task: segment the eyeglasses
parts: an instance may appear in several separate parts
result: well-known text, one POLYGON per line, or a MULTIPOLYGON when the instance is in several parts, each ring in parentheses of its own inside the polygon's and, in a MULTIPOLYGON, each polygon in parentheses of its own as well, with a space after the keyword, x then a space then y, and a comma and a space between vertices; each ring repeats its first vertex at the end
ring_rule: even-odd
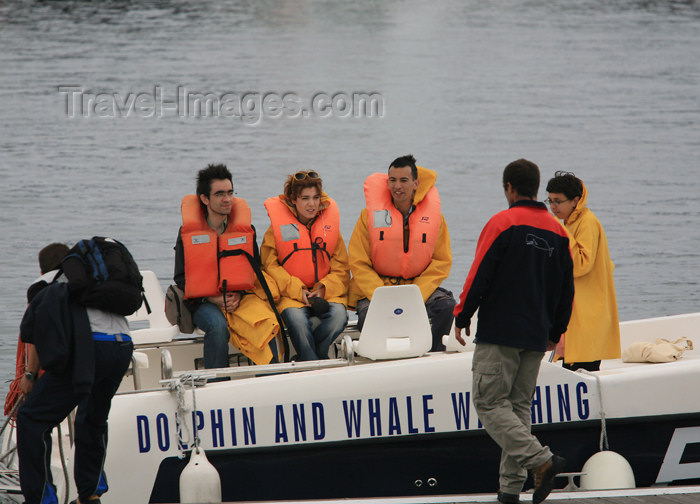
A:
POLYGON ((223 198, 227 196, 229 197, 233 197, 235 191, 231 190, 227 190, 229 191, 218 191, 212 194, 213 197, 219 198, 223 198))
POLYGON ((548 198, 544 200, 545 203, 551 206, 556 206, 560 205, 565 202, 570 201, 570 199, 563 200, 561 201, 557 200, 553 200, 549 198, 548 198))
POLYGON ((313 171, 307 171, 309 172, 302 171, 298 172, 294 174, 294 179, 298 181, 301 181, 307 178, 311 179, 319 179, 320 177, 317 172, 313 171))

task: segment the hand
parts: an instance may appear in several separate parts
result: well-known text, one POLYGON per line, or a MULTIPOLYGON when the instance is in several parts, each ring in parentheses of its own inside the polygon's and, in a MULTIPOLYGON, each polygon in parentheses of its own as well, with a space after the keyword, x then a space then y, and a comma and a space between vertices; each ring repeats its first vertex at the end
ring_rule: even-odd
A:
POLYGON ((305 306, 310 306, 309 300, 308 299, 311 295, 311 293, 306 289, 302 289, 302 297, 301 302, 303 302, 305 306))
POLYGON ((232 292, 226 292, 225 302, 223 307, 227 312, 231 312, 235 311, 238 307, 242 298, 241 292, 236 291, 232 292))
MULTIPOLYGON (((462 328, 455 326, 455 336, 457 340, 462 346, 466 346, 466 340, 462 337, 461 332, 462 334, 462 328)), ((470 327, 468 324, 468 326, 464 328, 465 336, 468 337, 470 336, 470 327)))
POLYGON ((554 350, 557 346, 558 345, 550 340, 548 340, 548 343, 546 351, 549 351, 554 350))
POLYGON ((562 358, 564 358, 565 354, 565 343, 566 337, 565 339, 566 334, 563 334, 560 339, 559 343, 557 344, 555 349, 555 353, 562 358))
POLYGON ((21 380, 19 384, 20 389, 25 396, 29 394, 33 388, 35 384, 35 381, 31 380, 29 380, 26 376, 21 379, 21 380))
POLYGON ((220 308, 228 312, 233 312, 239 305, 242 297, 240 292, 236 291, 226 292, 226 298, 222 295, 207 298, 208 302, 216 305, 220 308))
POLYGON ((318 285, 312 292, 308 294, 308 297, 319 297, 323 299, 325 299, 326 287, 322 284, 318 284, 318 285))

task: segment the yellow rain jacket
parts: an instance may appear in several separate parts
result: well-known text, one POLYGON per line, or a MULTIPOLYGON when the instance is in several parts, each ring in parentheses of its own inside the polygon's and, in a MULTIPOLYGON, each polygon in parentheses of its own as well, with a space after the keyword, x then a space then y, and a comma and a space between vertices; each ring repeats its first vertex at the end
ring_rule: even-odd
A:
MULTIPOLYGON (((353 276, 350 285, 348 304, 353 309, 356 305, 357 300, 365 298, 371 300, 375 289, 382 286, 409 284, 415 284, 420 288, 424 303, 449 275, 452 261, 449 232, 443 215, 440 215, 441 219, 440 226, 431 262, 420 275, 410 280, 379 275, 373 268, 371 256, 367 214, 366 208, 361 211, 349 243, 350 269, 353 276)), ((434 186, 437 176, 435 171, 418 166, 418 187, 414 196, 414 205, 422 201, 429 189, 434 186)))
MULTIPOLYGON (((252 289, 245 290, 239 306, 232 312, 222 311, 227 321, 231 344, 256 364, 268 364, 272 358, 272 352, 269 348, 269 342, 279 334, 279 324, 265 293, 256 276, 252 289)), ((178 276, 185 280, 185 258, 181 230, 176 245, 176 254, 175 277, 177 282, 178 276)), ((274 303, 279 300, 279 292, 273 279, 263 272, 272 295, 274 303)), ((283 347, 278 337, 279 356, 281 361, 283 347)))
MULTIPOLYGON (((279 313, 290 307, 301 307, 305 306, 302 300, 302 290, 307 288, 299 277, 291 275, 279 262, 272 225, 265 233, 260 253, 262 263, 266 273, 273 278, 280 293, 280 299, 277 305, 279 313)), ((326 287, 325 299, 329 302, 340 303, 347 306, 348 285, 350 278, 347 248, 339 231, 335 249, 331 256, 329 273, 318 282, 326 287)), ((288 202, 285 195, 280 195, 279 199, 287 205, 292 213, 296 216, 297 212, 295 206, 288 202)), ((321 208, 327 208, 329 197, 324 191, 321 196, 321 208)))
MULTIPOLYGON (((254 290, 245 292, 238 307, 232 312, 223 311, 228 323, 231 344, 256 364, 268 364, 273 356, 269 346, 270 341, 279 334, 280 328, 276 317, 259 282, 256 277, 254 290)), ((272 278, 265 276, 275 303, 279 298, 279 292, 272 278)), ((277 345, 280 363, 282 360, 284 347, 278 337, 277 345)))
POLYGON ((606 235, 599 220, 587 206, 587 190, 584 184, 582 196, 576 208, 564 223, 570 238, 570 245, 574 266, 575 295, 572 315, 565 337, 564 359, 566 363, 591 361, 617 358, 621 355, 618 311, 613 276, 614 264, 610 257, 606 235))

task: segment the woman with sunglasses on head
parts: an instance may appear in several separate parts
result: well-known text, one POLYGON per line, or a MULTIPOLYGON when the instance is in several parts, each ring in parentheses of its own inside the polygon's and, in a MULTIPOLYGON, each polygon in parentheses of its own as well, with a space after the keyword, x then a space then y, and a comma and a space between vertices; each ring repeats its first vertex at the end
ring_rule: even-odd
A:
POLYGON ((280 291, 281 297, 278 307, 300 361, 327 359, 330 347, 347 324, 347 290, 350 278, 347 249, 339 229, 339 214, 337 205, 322 189, 322 180, 315 171, 300 171, 287 177, 283 194, 265 201, 265 205, 272 224, 265 234, 261 250, 261 259, 266 272, 275 279, 280 291))
POLYGON ((548 199, 546 200, 555 216, 562 220, 569 234, 571 252, 574 264, 575 295, 571 319, 566 332, 557 349, 557 354, 564 357, 564 367, 572 370, 581 369, 596 371, 600 369, 600 360, 621 357, 618 311, 613 276, 614 264, 610 257, 606 235, 599 220, 587 206, 587 188, 573 173, 557 171, 547 185, 548 199))

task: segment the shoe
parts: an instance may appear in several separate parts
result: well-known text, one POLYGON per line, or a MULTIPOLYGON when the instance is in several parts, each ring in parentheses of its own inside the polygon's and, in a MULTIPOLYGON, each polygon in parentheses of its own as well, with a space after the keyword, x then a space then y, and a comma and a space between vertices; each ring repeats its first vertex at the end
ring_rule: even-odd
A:
POLYGON ((497 493, 497 498, 498 502, 505 504, 520 504, 521 502, 519 499, 519 494, 513 494, 501 492, 499 489, 497 493))
POLYGON ((539 504, 545 500, 552 490, 554 478, 557 474, 563 471, 566 461, 564 458, 554 454, 551 459, 534 470, 534 482, 533 504, 539 504))

